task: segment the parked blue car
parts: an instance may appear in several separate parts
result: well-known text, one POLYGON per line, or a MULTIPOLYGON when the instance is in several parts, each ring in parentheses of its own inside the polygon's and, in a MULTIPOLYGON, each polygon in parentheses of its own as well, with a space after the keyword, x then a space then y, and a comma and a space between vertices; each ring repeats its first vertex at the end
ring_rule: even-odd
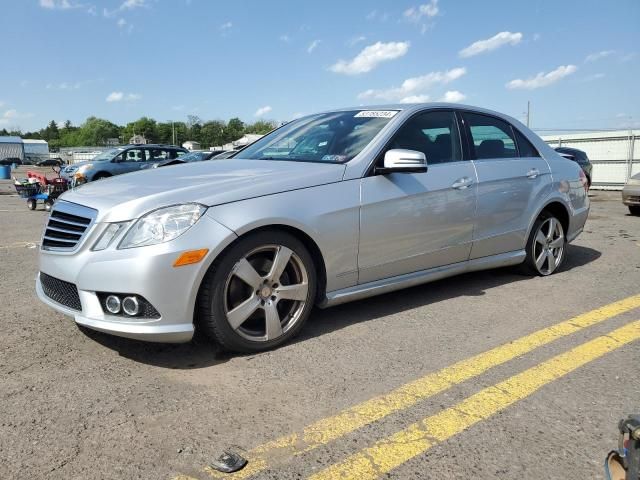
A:
POLYGON ((146 145, 127 145, 114 148, 101 153, 91 160, 72 164, 62 170, 61 176, 74 184, 80 184, 113 176, 140 170, 161 162, 177 158, 189 152, 184 148, 170 145, 148 144, 146 145))

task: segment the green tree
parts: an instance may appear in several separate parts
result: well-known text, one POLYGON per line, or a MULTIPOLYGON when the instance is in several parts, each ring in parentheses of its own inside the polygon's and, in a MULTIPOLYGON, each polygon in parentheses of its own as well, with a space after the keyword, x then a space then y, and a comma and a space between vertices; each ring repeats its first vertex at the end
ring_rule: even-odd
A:
POLYGON ((100 146, 106 144, 107 139, 119 137, 121 128, 110 121, 94 117, 89 117, 78 131, 74 141, 78 142, 80 145, 93 146, 100 146))
POLYGON ((225 144, 223 134, 225 127, 225 123, 222 121, 216 120, 205 122, 202 126, 200 135, 203 148, 209 148, 215 146, 221 146, 224 142, 225 144))
POLYGON ((245 129, 245 133, 250 134, 259 134, 263 135, 273 130, 277 126, 275 122, 271 121, 259 120, 254 123, 246 125, 245 129))
POLYGON ((238 139, 244 135, 244 123, 238 118, 231 118, 227 124, 223 136, 225 143, 233 141, 238 139))
POLYGON ((133 122, 128 123, 121 132, 125 138, 125 142, 128 142, 133 135, 142 135, 151 143, 158 143, 158 139, 157 122, 153 119, 146 117, 141 117, 141 118, 133 122))

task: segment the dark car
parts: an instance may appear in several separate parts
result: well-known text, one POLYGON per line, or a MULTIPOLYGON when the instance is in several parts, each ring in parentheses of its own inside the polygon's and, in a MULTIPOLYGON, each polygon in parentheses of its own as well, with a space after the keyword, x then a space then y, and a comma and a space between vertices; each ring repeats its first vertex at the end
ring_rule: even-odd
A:
POLYGON ((154 164, 176 159, 188 153, 186 149, 172 145, 144 144, 135 144, 116 147, 100 153, 91 160, 77 163, 65 167, 60 174, 63 178, 76 184, 80 184, 148 168, 154 164))
POLYGON ((193 151, 187 154, 183 155, 178 158, 165 160, 165 161, 156 163, 150 166, 151 168, 155 168, 186 163, 196 162, 209 160, 224 151, 219 150, 217 151, 193 151))
POLYGON ((587 178, 588 186, 591 187, 592 177, 592 165, 587 155, 584 151, 578 149, 567 147, 558 147, 554 149, 563 156, 579 164, 585 174, 587 178))
POLYGON ((14 164, 18 165, 22 165, 23 163, 21 159, 16 157, 8 157, 1 160, 0 161, 0 165, 7 166, 14 164))
POLYGON ((47 166, 61 166, 65 163, 64 162, 61 158, 48 158, 50 159, 46 159, 36 162, 36 166, 42 167, 47 166))

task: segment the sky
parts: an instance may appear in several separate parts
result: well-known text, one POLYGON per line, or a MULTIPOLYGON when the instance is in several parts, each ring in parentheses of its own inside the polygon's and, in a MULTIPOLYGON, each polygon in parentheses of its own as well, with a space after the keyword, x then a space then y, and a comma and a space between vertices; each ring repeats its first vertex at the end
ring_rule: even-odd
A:
POLYGON ((51 120, 79 125, 89 116, 98 116, 122 125, 145 115, 160 121, 185 121, 190 114, 205 120, 239 117, 247 123, 260 119, 282 121, 330 108, 401 102, 450 101, 490 108, 524 120, 528 100, 531 104, 530 118, 533 129, 640 128, 640 0, 569 0, 487 1, 437 0, 325 0, 318 2, 299 0, 0 0, 0 27, 3 55, 0 70, 0 128, 41 129, 51 120))

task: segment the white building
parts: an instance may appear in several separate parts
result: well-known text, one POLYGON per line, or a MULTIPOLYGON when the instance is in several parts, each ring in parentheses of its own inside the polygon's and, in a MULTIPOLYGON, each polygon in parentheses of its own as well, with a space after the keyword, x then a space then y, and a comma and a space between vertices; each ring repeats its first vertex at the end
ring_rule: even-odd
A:
POLYGON ((0 160, 7 158, 19 158, 20 160, 24 160, 24 148, 22 139, 20 137, 6 136, 0 136, 0 160))
POLYGON ((195 141, 187 141, 182 144, 182 147, 190 151, 196 150, 200 150, 201 149, 201 145, 199 142, 195 141))
POLYGON ((585 151, 593 165, 592 188, 597 189, 620 190, 630 176, 640 172, 640 130, 619 130, 615 131, 609 131, 585 133, 576 133, 553 135, 542 135, 543 140, 553 148, 561 146, 575 148, 585 151))
POLYGON ((225 144, 221 146, 215 146, 210 148, 211 151, 222 150, 226 151, 239 149, 244 147, 256 141, 264 136, 259 134, 246 134, 238 139, 229 143, 225 144))

